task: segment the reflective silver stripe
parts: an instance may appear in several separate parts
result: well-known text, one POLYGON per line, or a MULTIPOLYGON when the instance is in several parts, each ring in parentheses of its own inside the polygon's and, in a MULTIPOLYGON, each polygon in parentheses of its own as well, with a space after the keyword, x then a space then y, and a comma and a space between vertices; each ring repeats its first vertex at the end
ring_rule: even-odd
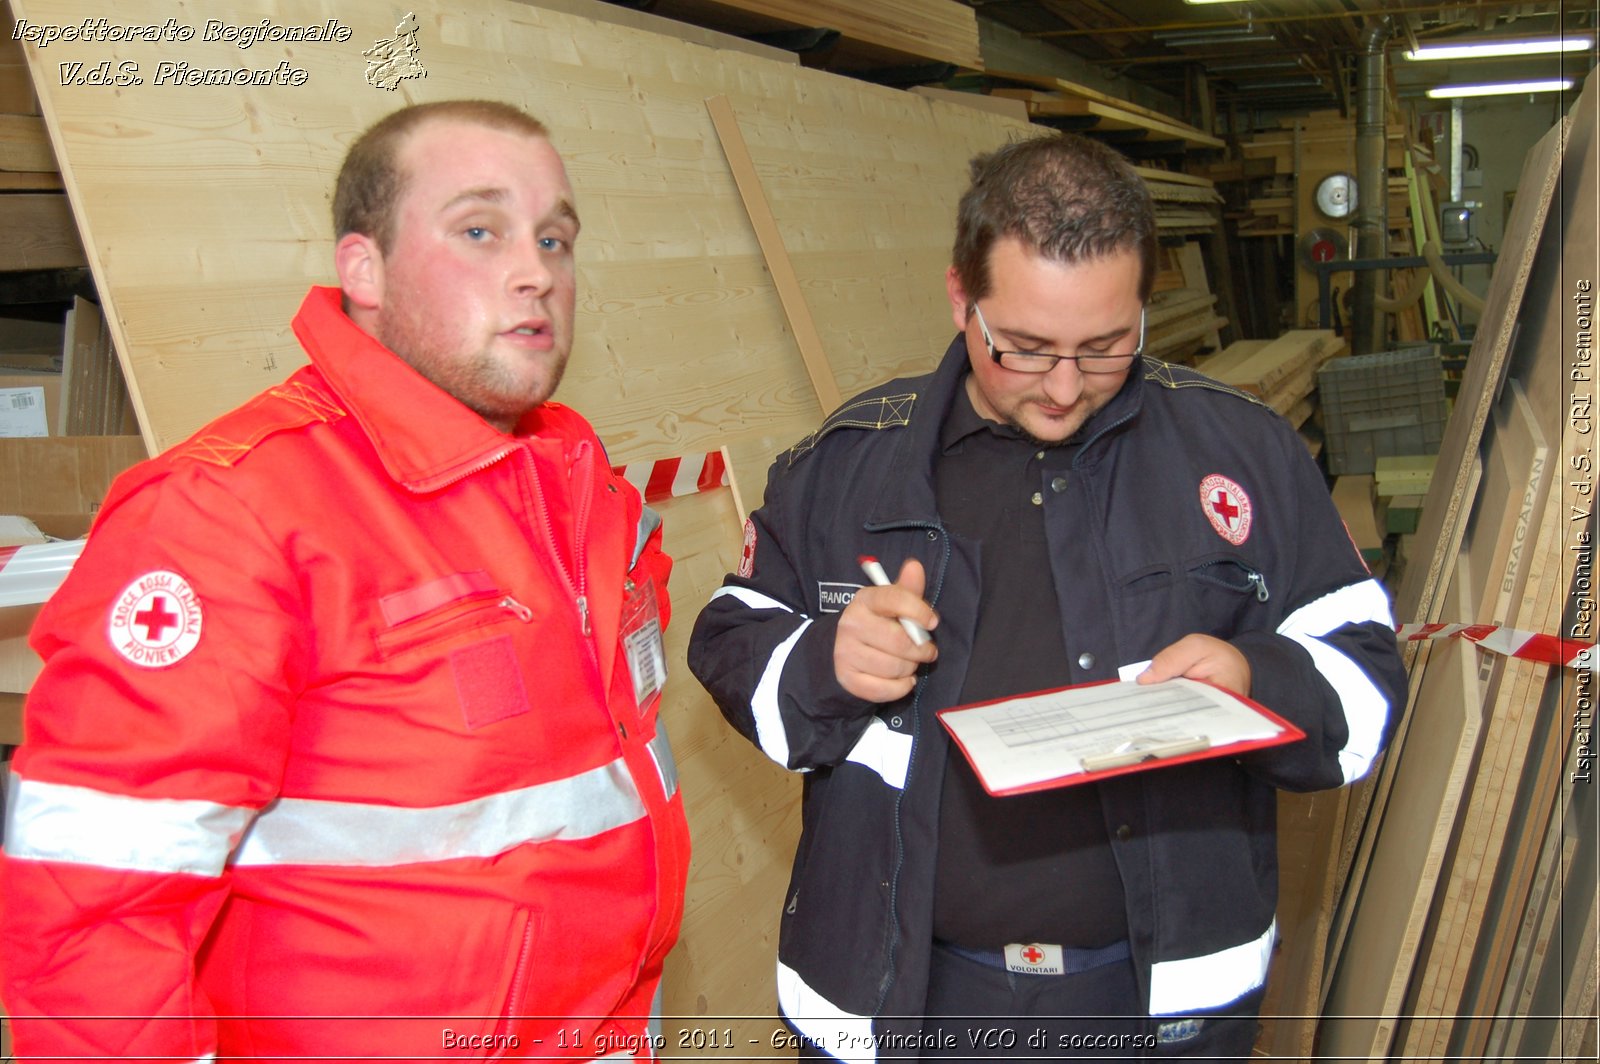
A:
POLYGON ((874 771, 888 784, 898 789, 904 790, 911 749, 911 736, 891 730, 881 719, 873 718, 866 731, 852 748, 845 760, 860 764, 874 771))
POLYGON ((679 785, 677 768, 667 735, 665 723, 658 718, 656 722, 656 734, 646 746, 654 760, 666 796, 669 800, 677 791, 679 785))
POLYGON ((621 759, 568 778, 451 805, 421 808, 281 797, 266 808, 250 828, 231 863, 252 866, 287 864, 380 867, 499 854, 522 844, 590 838, 641 819, 646 811, 628 770, 621 759))
POLYGON ((1388 596, 1376 580, 1368 580, 1339 589, 1300 608, 1284 620, 1277 631, 1307 649, 1319 673, 1329 682, 1340 699, 1349 732, 1346 744, 1338 756, 1346 784, 1360 778, 1368 772, 1380 748, 1384 725, 1391 708, 1386 697, 1354 660, 1321 638, 1347 624, 1377 623, 1392 631, 1394 624, 1388 596))
POLYGON ((644 506, 639 519, 636 532, 636 539, 629 566, 630 570, 637 564, 647 544, 650 537, 661 525, 662 521, 658 513, 649 506, 644 506))
POLYGON ((1276 936, 1276 919, 1258 939, 1205 956, 1152 964, 1150 984, 1150 1015, 1170 1015, 1223 1006, 1262 986, 1265 981, 1276 936))
MULTIPOLYGON (((813 621, 806 616, 802 624, 774 649, 752 696, 751 709, 756 729, 758 745, 767 756, 783 767, 789 768, 790 749, 778 702, 778 687, 784 665, 801 635, 813 621)), ((709 602, 725 596, 732 596, 751 609, 774 609, 793 614, 794 610, 780 601, 750 588, 734 585, 725 585, 714 592, 709 602)), ((809 771, 808 767, 798 771, 809 771)))
POLYGON ((752 609, 776 609, 791 613, 795 611, 780 601, 750 588, 734 585, 725 585, 714 592, 708 602, 721 597, 730 596, 734 597, 752 609))
POLYGON ((12 858, 75 863, 119 870, 220 876, 227 857, 250 821, 253 810, 200 800, 158 799, 115 795, 84 787, 29 780, 13 774, 8 788, 5 850, 12 858))
POLYGON ((808 986, 797 972, 778 961, 777 967, 777 987, 779 1006, 784 1018, 819 1048, 842 1060, 864 1064, 872 1064, 877 1058, 871 1017, 854 1014, 840 1008, 808 986))

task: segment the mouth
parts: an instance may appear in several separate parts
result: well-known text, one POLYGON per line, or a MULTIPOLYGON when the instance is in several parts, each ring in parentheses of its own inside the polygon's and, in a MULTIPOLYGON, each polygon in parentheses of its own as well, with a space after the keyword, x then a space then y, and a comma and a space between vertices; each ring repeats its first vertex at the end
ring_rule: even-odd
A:
POLYGON ((540 318, 522 320, 499 334, 517 344, 533 346, 542 349, 554 344, 554 328, 548 320, 540 318))

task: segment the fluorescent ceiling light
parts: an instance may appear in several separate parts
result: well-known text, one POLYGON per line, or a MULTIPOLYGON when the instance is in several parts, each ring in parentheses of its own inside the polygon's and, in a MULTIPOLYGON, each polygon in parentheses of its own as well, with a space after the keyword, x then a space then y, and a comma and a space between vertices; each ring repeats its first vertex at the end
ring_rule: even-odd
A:
POLYGON ((1225 3, 1242 2, 1242 0, 1185 0, 1185 3, 1193 5, 1201 5, 1225 3))
POLYGON ((1553 79, 1549 80, 1450 86, 1440 86, 1427 90, 1427 97, 1438 99, 1494 95, 1507 95, 1559 91, 1572 88, 1573 79, 1553 79))
POLYGON ((1594 43, 1589 37, 1571 37, 1492 41, 1472 43, 1425 45, 1404 53, 1405 58, 1414 61, 1526 56, 1530 55, 1584 51, 1592 47, 1594 43))

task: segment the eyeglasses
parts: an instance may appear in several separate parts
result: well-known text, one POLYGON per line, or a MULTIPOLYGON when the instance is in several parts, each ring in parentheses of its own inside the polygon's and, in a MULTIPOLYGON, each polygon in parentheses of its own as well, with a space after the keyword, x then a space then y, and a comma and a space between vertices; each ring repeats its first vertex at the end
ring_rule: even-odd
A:
POLYGON ((1122 354, 1094 354, 1064 355, 998 350, 980 308, 974 302, 972 305, 991 359, 1004 368, 1020 373, 1041 374, 1050 372, 1062 361, 1075 361, 1080 372, 1087 374, 1110 374, 1124 371, 1142 354, 1145 346, 1147 311, 1142 307, 1137 346, 1133 352, 1122 354))

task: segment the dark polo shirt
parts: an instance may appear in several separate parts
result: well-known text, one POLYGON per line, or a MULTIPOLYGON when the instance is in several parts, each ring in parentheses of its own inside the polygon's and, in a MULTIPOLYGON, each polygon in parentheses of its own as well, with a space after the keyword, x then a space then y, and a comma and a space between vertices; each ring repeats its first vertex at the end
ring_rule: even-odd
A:
MULTIPOLYGON (((1122 886, 1109 843, 1096 785, 1088 784, 1001 798, 987 795, 960 750, 952 746, 943 786, 934 909, 934 938, 972 949, 993 950, 1009 943, 1044 942, 1079 948, 1097 948, 1127 937, 1122 886)), ((1044 505, 1050 479, 1068 468, 1077 445, 1042 447, 1029 441, 1013 428, 982 419, 962 391, 943 427, 935 474, 937 504, 942 521, 954 535, 979 547, 982 592, 972 653, 960 700, 966 704, 1062 686, 1070 682, 1068 663, 1045 538, 1044 505)))

